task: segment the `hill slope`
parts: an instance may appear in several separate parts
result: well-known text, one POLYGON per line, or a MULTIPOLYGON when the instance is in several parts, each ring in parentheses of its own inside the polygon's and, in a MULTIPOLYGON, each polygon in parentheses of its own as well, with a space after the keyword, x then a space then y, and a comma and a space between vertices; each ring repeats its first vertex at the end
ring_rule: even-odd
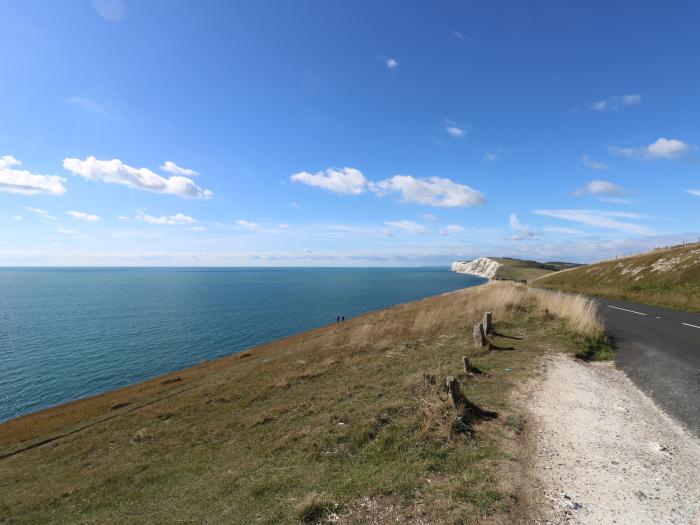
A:
POLYGON ((551 262, 541 263, 536 261, 511 258, 483 257, 470 261, 453 262, 452 266, 452 270, 462 273, 468 273, 496 280, 504 280, 525 282, 529 282, 548 274, 558 271, 578 266, 574 263, 556 262, 551 262))
POLYGON ((536 358, 551 351, 581 351, 583 340, 572 334, 601 334, 591 305, 581 299, 503 283, 494 283, 401 305, 271 343, 262 347, 128 387, 12 420, 0 426, 0 523, 261 523, 274 524, 327 522, 333 515, 333 523, 457 523, 508 522, 519 492, 519 447, 524 407, 508 397, 516 386, 537 372, 536 358), (472 328, 486 310, 493 311, 496 331, 491 337, 495 347, 518 351, 491 351, 472 347, 472 328), (444 386, 447 375, 455 375, 471 403, 455 408, 449 403, 444 386), (480 372, 467 376, 461 367, 464 354, 480 372))
POLYGON ((700 243, 671 247, 633 256, 589 265, 545 276, 536 280, 534 285, 539 287, 606 297, 693 311, 700 311, 700 243))

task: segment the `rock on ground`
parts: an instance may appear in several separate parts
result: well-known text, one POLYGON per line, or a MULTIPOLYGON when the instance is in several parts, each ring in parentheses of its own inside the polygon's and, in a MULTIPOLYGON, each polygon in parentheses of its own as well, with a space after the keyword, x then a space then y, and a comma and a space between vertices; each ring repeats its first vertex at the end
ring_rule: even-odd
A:
POLYGON ((533 475, 539 486, 539 504, 544 522, 574 524, 687 524, 700 525, 700 441, 687 432, 663 412, 620 371, 611 364, 587 364, 565 356, 557 356, 548 361, 544 380, 532 397, 530 407, 534 420, 534 442, 533 475))

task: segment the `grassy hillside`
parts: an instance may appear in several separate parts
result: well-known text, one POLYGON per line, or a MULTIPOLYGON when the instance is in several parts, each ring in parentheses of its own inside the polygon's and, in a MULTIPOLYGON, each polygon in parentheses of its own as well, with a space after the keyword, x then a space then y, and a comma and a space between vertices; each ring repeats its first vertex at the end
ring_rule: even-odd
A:
POLYGON ((686 245, 657 250, 647 253, 590 265, 546 276, 537 280, 535 286, 601 296, 700 312, 700 243, 686 245))
POLYGON ((579 266, 573 263, 553 262, 542 263, 535 261, 507 258, 489 258, 498 262, 502 265, 496 273, 496 279, 503 280, 523 281, 528 282, 560 270, 579 266))
POLYGON ((13 420, 0 426, 0 523, 320 523, 332 516, 336 523, 469 523, 511 520, 516 508, 520 467, 521 405, 512 401, 513 388, 538 371, 537 358, 552 350, 578 352, 602 335, 590 304, 580 299, 504 283, 494 283, 372 313, 116 391, 13 420), (472 327, 484 310, 493 310, 498 335, 493 337, 494 350, 472 348, 472 327), (470 403, 453 408, 443 388, 446 375, 457 376, 470 403), (464 354, 470 357, 478 373, 468 377, 461 368, 464 354))

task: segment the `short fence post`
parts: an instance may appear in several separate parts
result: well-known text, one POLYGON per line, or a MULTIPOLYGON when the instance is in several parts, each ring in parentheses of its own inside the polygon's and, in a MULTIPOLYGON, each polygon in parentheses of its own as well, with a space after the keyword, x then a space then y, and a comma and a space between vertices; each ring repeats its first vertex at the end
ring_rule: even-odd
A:
POLYGON ((468 357, 464 356, 463 357, 463 362, 464 372, 469 375, 472 371, 472 369, 471 364, 468 357))
POLYGON ((475 347, 480 348, 486 345, 486 337, 484 331, 483 324, 479 323, 475 325, 473 334, 474 338, 475 347))
POLYGON ((462 396, 459 383, 456 378, 452 376, 447 376, 447 385, 449 397, 454 407, 458 407, 462 401, 462 396))
POLYGON ((492 312, 485 312, 483 322, 483 327, 486 334, 487 334, 491 333, 492 329, 492 312))

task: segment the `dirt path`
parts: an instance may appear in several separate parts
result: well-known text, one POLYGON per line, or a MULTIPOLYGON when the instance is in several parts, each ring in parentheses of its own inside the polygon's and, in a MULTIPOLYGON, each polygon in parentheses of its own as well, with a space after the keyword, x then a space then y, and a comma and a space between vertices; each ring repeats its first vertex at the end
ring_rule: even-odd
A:
POLYGON ((535 423, 534 442, 533 475, 541 487, 539 502, 548 523, 602 524, 687 524, 700 525, 700 440, 691 436, 665 414, 620 371, 610 364, 586 364, 564 356, 556 356, 547 363, 545 378, 529 403, 535 423))

